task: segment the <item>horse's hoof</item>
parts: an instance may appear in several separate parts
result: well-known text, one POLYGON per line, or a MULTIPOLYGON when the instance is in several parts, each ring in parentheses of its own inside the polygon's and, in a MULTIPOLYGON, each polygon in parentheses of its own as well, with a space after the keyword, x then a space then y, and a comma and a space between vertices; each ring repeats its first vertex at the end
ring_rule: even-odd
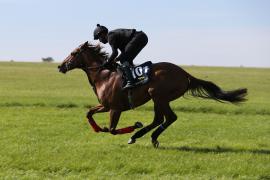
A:
POLYGON ((128 144, 133 144, 137 141, 134 139, 130 138, 128 142, 128 144))
POLYGON ((136 122, 134 126, 136 127, 134 128, 142 128, 143 126, 144 125, 140 122, 136 122))
POLYGON ((152 140, 152 145, 153 143, 154 148, 158 148, 159 146, 159 142, 156 140, 152 140))
POLYGON ((100 131, 105 132, 109 132, 109 129, 106 127, 105 127, 100 131))

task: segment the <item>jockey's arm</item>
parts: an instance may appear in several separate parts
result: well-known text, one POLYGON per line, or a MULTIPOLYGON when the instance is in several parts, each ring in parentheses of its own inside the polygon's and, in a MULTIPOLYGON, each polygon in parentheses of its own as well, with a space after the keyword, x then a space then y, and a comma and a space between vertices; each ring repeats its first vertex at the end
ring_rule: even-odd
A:
POLYGON ((114 47, 114 46, 110 46, 112 47, 112 53, 110 57, 108 59, 108 63, 112 63, 114 61, 118 54, 118 52, 117 48, 114 47))

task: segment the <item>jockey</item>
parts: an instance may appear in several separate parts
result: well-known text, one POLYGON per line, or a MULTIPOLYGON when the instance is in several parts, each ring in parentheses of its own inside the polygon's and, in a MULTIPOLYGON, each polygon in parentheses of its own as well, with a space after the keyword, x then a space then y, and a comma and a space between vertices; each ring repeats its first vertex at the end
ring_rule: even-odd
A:
POLYGON ((118 29, 110 31, 104 26, 97 24, 97 26, 94 31, 94 39, 97 40, 97 39, 101 42, 105 44, 106 44, 108 41, 112 49, 112 53, 108 60, 107 60, 106 64, 110 64, 114 61, 120 61, 123 66, 122 66, 125 74, 127 78, 127 83, 125 87, 122 89, 126 89, 134 87, 134 81, 132 76, 132 72, 130 71, 130 67, 133 66, 133 60, 145 46, 146 45, 148 41, 148 37, 147 36, 144 32, 140 31, 136 31, 136 29, 118 29), (118 53, 118 48, 121 52, 121 54, 117 57, 118 53))

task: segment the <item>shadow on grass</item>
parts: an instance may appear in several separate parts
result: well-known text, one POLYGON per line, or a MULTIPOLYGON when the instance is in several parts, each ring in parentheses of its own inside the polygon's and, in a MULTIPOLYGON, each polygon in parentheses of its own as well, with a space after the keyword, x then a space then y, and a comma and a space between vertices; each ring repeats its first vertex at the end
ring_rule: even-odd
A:
POLYGON ((218 154, 223 153, 244 153, 261 154, 270 154, 270 150, 260 149, 240 149, 226 148, 217 146, 216 148, 212 148, 194 147, 183 146, 181 147, 160 147, 157 149, 166 150, 175 150, 188 152, 201 153, 214 153, 218 154))
POLYGON ((73 108, 80 107, 76 104, 70 103, 62 103, 64 104, 59 104, 55 106, 58 108, 73 108))

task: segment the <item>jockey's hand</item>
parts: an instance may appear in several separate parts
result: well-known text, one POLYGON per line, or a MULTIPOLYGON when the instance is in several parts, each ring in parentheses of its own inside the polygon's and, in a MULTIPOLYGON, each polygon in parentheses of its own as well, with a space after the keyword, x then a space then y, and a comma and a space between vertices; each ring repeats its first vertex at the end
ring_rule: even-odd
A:
POLYGON ((119 61, 119 59, 117 58, 115 58, 114 61, 115 62, 119 61))
POLYGON ((104 61, 105 62, 101 65, 105 68, 109 68, 111 66, 111 62, 110 62, 108 60, 104 61))

